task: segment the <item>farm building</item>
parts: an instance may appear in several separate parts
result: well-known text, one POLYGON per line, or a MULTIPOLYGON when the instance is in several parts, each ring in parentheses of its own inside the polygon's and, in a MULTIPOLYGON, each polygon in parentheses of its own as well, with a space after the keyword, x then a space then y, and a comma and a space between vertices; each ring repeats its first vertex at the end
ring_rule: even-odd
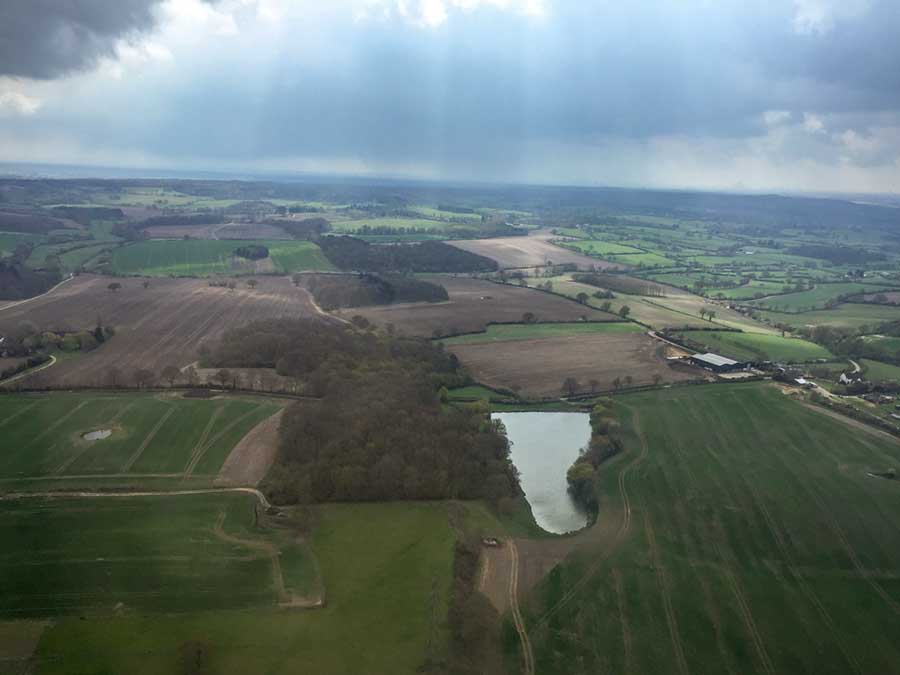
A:
POLYGON ((731 372, 746 369, 747 363, 742 363, 714 353, 706 353, 704 354, 696 354, 689 357, 690 362, 696 365, 711 371, 719 373, 731 372))

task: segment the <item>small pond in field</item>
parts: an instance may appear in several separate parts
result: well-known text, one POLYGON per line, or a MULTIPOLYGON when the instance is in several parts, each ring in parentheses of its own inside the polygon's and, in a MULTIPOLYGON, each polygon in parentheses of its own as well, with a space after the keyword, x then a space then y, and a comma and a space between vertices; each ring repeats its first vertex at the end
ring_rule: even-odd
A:
POLYGON ((589 415, 582 413, 520 412, 516 413, 494 413, 491 418, 503 421, 511 447, 511 458, 519 472, 521 485, 538 525, 549 532, 564 533, 584 528, 588 521, 588 516, 574 501, 569 494, 566 476, 568 469, 579 455, 579 451, 589 443, 591 433, 589 415))
POLYGON ((101 429, 88 432, 81 435, 84 440, 91 441, 100 440, 108 438, 111 435, 112 431, 108 429, 101 429))

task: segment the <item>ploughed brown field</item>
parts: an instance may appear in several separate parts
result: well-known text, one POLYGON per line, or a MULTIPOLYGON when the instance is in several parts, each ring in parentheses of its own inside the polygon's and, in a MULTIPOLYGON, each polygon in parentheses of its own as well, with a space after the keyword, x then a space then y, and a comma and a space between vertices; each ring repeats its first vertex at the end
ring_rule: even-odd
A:
POLYGON ((318 316, 307 291, 295 287, 287 277, 260 277, 254 290, 239 282, 237 289, 210 287, 205 279, 152 279, 148 288, 142 288, 143 279, 82 275, 62 285, 48 295, 0 311, 0 334, 16 329, 22 321, 29 321, 39 329, 59 332, 93 329, 99 316, 104 324, 114 327, 116 334, 107 342, 91 352, 67 355, 53 366, 27 379, 28 386, 91 385, 105 383, 105 369, 115 366, 127 380, 138 368, 150 369, 157 375, 166 364, 183 367, 197 360, 201 345, 219 338, 226 329, 260 319, 318 316), (118 282, 123 286, 119 291, 109 291, 108 284, 118 282))
POLYGON ((292 238, 283 229, 275 225, 250 223, 228 223, 224 224, 190 225, 158 225, 144 228, 144 232, 152 239, 181 239, 187 237, 198 239, 288 239, 292 238))
POLYGON ((619 317, 579 304, 573 300, 532 289, 499 284, 474 278, 433 276, 425 278, 446 288, 450 301, 438 303, 400 303, 392 305, 344 309, 334 314, 347 318, 360 314, 380 327, 392 323, 400 334, 430 337, 437 332, 441 335, 483 331, 490 322, 520 322, 525 312, 532 312, 538 321, 576 321, 584 317, 591 321, 618 321, 619 317))
POLYGON ((591 393, 591 380, 597 380, 597 391, 612 390, 614 379, 632 376, 631 386, 653 384, 654 375, 659 374, 665 383, 701 378, 701 371, 685 367, 671 368, 665 358, 665 345, 642 333, 608 334, 603 333, 569 337, 453 345, 446 347, 459 357, 476 380, 492 387, 509 389, 527 397, 543 398, 560 396, 563 381, 569 377, 577 378, 579 393, 591 393))
POLYGON ((543 234, 533 234, 529 236, 507 237, 473 240, 454 240, 445 242, 461 249, 490 258, 495 260, 502 269, 541 267, 552 264, 576 264, 581 269, 588 269, 592 267, 607 269, 625 269, 626 266, 594 258, 553 245, 548 240, 550 236, 543 234))

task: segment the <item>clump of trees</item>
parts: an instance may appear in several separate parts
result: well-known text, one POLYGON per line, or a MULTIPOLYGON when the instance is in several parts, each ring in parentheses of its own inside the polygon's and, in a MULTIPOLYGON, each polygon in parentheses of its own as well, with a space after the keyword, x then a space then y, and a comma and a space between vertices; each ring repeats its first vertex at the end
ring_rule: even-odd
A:
POLYGON ((266 246, 260 245, 248 244, 237 248, 232 252, 235 256, 253 260, 261 260, 269 257, 269 250, 266 246))
POLYGON ((377 274, 362 273, 357 275, 330 275, 298 274, 294 276, 294 283, 311 291, 318 304, 325 309, 333 309, 343 307, 358 307, 388 304, 396 302, 441 302, 449 299, 446 289, 441 285, 421 280, 414 277, 396 274, 377 274))
POLYGON ((655 297, 665 297, 664 287, 638 279, 618 274, 593 272, 576 274, 572 277, 574 281, 604 289, 628 294, 655 297))
POLYGON ((276 367, 277 373, 305 380, 308 393, 318 399, 298 402, 286 411, 281 425, 278 458, 263 487, 276 503, 410 499, 485 499, 495 503, 519 494, 517 475, 510 460, 508 442, 498 422, 491 421, 483 404, 461 407, 444 405, 441 390, 470 382, 454 356, 427 340, 396 337, 310 319, 260 321, 229 331, 214 349, 203 356, 204 364, 219 368, 276 367))
POLYGON ((15 300, 29 298, 43 293, 51 288, 61 280, 61 273, 55 268, 40 270, 35 270, 28 267, 24 263, 31 251, 30 247, 23 247, 23 250, 8 258, 0 261, 0 300, 15 300))
POLYGON ((413 244, 374 245, 357 238, 346 236, 330 236, 319 238, 317 242, 327 257, 338 267, 345 270, 365 272, 485 272, 497 271, 498 266, 496 261, 437 241, 429 241, 413 244))
POLYGON ((590 420, 592 432, 589 442, 567 472, 570 495, 595 518, 599 504, 596 485, 597 470, 603 462, 621 452, 622 446, 620 441, 611 437, 610 432, 617 424, 611 412, 612 404, 611 399, 602 399, 592 410, 590 420))

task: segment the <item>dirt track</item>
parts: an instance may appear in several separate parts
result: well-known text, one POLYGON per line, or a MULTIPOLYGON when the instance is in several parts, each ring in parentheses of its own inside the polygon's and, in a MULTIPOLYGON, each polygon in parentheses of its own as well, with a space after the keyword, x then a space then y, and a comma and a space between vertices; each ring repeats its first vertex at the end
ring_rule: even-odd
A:
POLYGON ((93 328, 99 318, 117 331, 113 338, 92 352, 79 354, 25 380, 31 386, 50 384, 58 386, 105 384, 106 368, 114 366, 128 379, 137 368, 148 368, 157 374, 166 365, 183 366, 196 360, 201 346, 206 342, 217 339, 227 328, 259 319, 284 317, 317 316, 307 292, 292 285, 287 277, 260 278, 257 289, 240 288, 233 290, 210 287, 205 279, 152 279, 148 288, 143 288, 143 279, 117 279, 123 288, 114 292, 107 289, 110 278, 91 275, 81 275, 52 292, 21 305, 4 309, 0 314, 0 333, 16 331, 22 321, 29 321, 41 330, 74 331, 93 328))
POLYGON ((256 425, 234 448, 226 459, 216 480, 216 484, 229 485, 249 485, 256 486, 267 474, 276 457, 278 445, 278 431, 284 411, 283 409, 256 425))

